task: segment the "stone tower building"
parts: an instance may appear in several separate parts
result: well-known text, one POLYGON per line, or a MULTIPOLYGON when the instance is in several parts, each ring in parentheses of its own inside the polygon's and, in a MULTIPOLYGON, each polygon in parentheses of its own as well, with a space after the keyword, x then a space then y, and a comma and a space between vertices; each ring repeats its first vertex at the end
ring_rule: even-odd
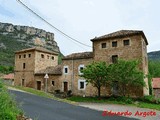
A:
POLYGON ((47 68, 48 67, 53 67, 58 65, 58 53, 50 51, 46 49, 39 47, 35 47, 33 48, 26 49, 19 51, 18 50, 15 54, 15 85, 24 86, 28 87, 35 88, 37 89, 38 83, 39 82, 35 81, 35 74, 39 71, 47 68))
MULTIPOLYGON (((140 69, 147 75, 148 73, 148 62, 147 51, 147 47, 148 43, 143 31, 125 30, 122 30, 115 32, 105 35, 98 37, 96 37, 90 41, 94 42, 93 43, 93 59, 96 61, 100 61, 98 60, 105 61, 110 64, 114 63, 117 59, 132 60, 136 59, 141 61, 140 69)), ((144 80, 147 86, 142 89, 139 89, 137 93, 136 91, 136 97, 137 95, 139 96, 148 95, 149 93, 148 84, 148 80, 147 78, 144 80)), ((135 93, 132 90, 130 94, 135 93)))

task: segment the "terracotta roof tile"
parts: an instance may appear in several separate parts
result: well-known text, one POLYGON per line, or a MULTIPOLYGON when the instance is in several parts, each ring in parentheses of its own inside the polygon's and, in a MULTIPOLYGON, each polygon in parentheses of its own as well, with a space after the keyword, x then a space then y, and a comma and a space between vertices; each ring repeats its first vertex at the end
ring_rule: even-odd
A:
POLYGON ((30 51, 38 51, 48 53, 54 54, 58 55, 58 52, 56 52, 46 49, 42 47, 32 47, 34 48, 29 48, 18 51, 14 52, 17 53, 22 53, 30 51))
POLYGON ((46 69, 40 70, 34 74, 46 74, 47 72, 47 74, 60 75, 62 74, 62 66, 60 65, 55 66, 47 67, 46 69))
POLYGON ((148 44, 148 42, 143 32, 144 31, 136 30, 122 30, 118 31, 108 34, 98 37, 96 37, 90 40, 93 41, 104 39, 116 38, 125 37, 133 35, 142 35, 146 43, 147 46, 148 44))
POLYGON ((61 60, 67 60, 78 59, 82 59, 93 58, 93 52, 82 52, 80 53, 74 53, 66 56, 61 60))
POLYGON ((155 88, 160 88, 160 78, 153 78, 152 81, 152 87, 155 88))
POLYGON ((5 75, 1 78, 8 80, 12 80, 11 79, 13 80, 14 78, 14 73, 10 73, 10 74, 5 75))

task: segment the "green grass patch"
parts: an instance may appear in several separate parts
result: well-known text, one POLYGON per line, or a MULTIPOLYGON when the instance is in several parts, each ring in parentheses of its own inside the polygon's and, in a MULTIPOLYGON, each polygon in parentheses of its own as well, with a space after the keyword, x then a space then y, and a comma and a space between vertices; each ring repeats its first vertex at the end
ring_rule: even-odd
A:
POLYGON ((31 93, 35 95, 37 95, 43 97, 50 98, 54 98, 54 96, 52 94, 46 93, 43 91, 38 90, 31 88, 27 87, 15 86, 14 87, 14 88, 25 91, 29 93, 31 93))
POLYGON ((135 99, 124 97, 103 97, 105 98, 101 97, 103 98, 93 97, 85 97, 77 96, 73 96, 67 99, 73 101, 78 102, 82 102, 95 103, 99 103, 114 104, 120 104, 125 105, 134 106, 142 108, 148 108, 153 109, 160 110, 160 105, 159 103, 155 104, 157 103, 149 103, 149 101, 152 102, 152 98, 151 100, 152 97, 146 97, 146 96, 140 99, 135 99))
POLYGON ((0 81, 0 119, 3 120, 17 120, 17 116, 23 113, 22 112, 19 108, 18 108, 16 103, 13 97, 11 97, 11 96, 8 92, 4 85, 3 84, 1 80, 0 81))

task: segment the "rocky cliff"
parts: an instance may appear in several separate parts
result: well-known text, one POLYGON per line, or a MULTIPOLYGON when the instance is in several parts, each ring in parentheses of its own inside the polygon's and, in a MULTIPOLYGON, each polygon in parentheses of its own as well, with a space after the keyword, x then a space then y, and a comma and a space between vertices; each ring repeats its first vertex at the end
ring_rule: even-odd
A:
POLYGON ((14 63, 14 52, 25 48, 28 48, 36 46, 41 46, 47 49, 54 51, 60 52, 56 42, 54 39, 54 33, 47 32, 44 30, 32 27, 26 26, 15 25, 7 23, 0 23, 0 65, 13 65, 14 63))

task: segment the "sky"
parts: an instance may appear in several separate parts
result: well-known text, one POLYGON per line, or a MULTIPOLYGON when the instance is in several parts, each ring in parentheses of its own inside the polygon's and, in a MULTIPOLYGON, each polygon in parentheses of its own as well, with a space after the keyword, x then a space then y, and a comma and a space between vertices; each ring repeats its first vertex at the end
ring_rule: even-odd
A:
MULTIPOLYGON (((147 48, 148 52, 160 50, 160 1, 158 0, 20 0, 25 4, 34 11, 50 23, 57 28, 73 38, 87 45, 92 46, 90 39, 107 34, 120 30, 142 30, 146 36, 149 44, 147 48)), ((55 40, 60 48, 60 50, 65 56, 72 53, 88 51, 92 51, 92 47, 87 47, 77 43, 71 40, 55 30, 23 7, 22 5, 17 2, 17 0, 0 0, 0 22, 7 23, 11 23, 15 25, 22 25, 34 27, 38 28, 43 29, 49 32, 53 32, 55 36, 55 40)))

